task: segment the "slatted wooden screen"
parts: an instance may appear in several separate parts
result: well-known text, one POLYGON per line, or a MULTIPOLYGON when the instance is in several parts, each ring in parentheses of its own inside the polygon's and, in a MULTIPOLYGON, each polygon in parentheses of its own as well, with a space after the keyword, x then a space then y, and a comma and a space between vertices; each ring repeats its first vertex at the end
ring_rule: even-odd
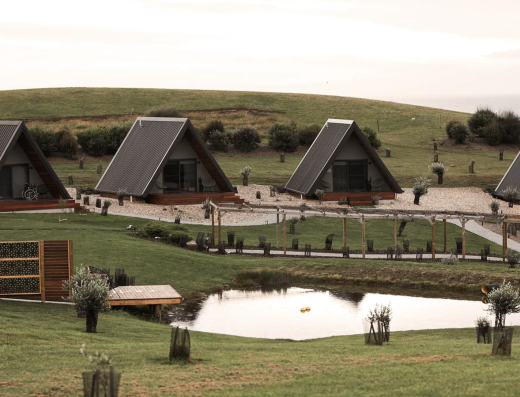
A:
POLYGON ((68 294, 62 290, 63 280, 70 280, 73 270, 73 246, 70 240, 62 241, 16 242, 0 243, 0 296, 40 295, 42 301, 49 300, 54 300, 58 301, 68 294))

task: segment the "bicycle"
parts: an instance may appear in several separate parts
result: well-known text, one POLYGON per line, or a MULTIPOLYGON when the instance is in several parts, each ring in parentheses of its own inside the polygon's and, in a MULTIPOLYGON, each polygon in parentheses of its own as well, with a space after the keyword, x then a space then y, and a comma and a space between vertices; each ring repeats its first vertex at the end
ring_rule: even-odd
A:
POLYGON ((40 193, 39 193, 35 184, 31 185, 29 183, 25 183, 24 185, 24 189, 22 192, 22 197, 27 200, 39 199, 40 197, 40 193))

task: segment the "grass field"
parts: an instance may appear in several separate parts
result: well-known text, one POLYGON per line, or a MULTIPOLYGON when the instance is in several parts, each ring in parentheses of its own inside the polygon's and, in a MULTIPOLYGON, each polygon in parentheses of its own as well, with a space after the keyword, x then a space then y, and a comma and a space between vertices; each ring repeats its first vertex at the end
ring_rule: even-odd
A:
MULTIPOLYGON (((322 125, 328 118, 353 119, 362 127, 367 126, 377 130, 379 126, 382 147, 379 151, 382 157, 386 148, 392 150, 392 158, 382 158, 400 184, 405 187, 411 186, 414 177, 429 173, 427 166, 433 161, 433 138, 439 145, 439 160, 449 167, 444 186, 477 186, 488 189, 496 186, 519 149, 518 145, 503 147, 506 151, 504 161, 498 161, 499 147, 488 147, 477 142, 466 145, 453 145, 445 140, 444 124, 451 119, 466 120, 469 115, 464 113, 365 99, 329 96, 218 91, 86 88, 62 88, 27 90, 0 91, 0 119, 20 119, 29 120, 29 126, 42 124, 57 129, 66 124, 73 130, 96 124, 110 124, 114 122, 131 121, 154 106, 163 105, 174 105, 200 129, 211 119, 221 119, 229 131, 245 125, 252 125, 264 135, 274 122, 286 123, 293 121, 300 125, 315 124, 322 125), (476 161, 475 174, 469 174, 468 167, 472 160, 476 161), (128 115, 105 119, 91 118, 105 115, 128 115)), ((274 151, 266 157, 245 157, 239 153, 216 153, 217 159, 234 184, 240 182, 239 170, 249 163, 253 168, 252 183, 284 185, 303 155, 287 155, 287 164, 283 165, 277 161, 278 154, 274 151)))
POLYGON ((459 329, 391 333, 390 343, 380 346, 365 346, 361 335, 334 337, 300 342, 245 338, 191 331, 192 355, 189 363, 168 363, 170 327, 137 320, 120 311, 100 315, 97 334, 85 334, 85 319, 78 319, 72 309, 56 306, 0 301, 0 396, 79 396, 82 391, 81 373, 90 369, 86 359, 78 354, 81 343, 86 343, 89 350, 107 353, 112 359, 116 370, 123 372, 120 396, 306 396, 310 395, 351 396, 480 396, 485 392, 508 397, 517 395, 518 338, 513 339, 513 357, 490 357, 491 345, 476 344, 475 329, 459 329))

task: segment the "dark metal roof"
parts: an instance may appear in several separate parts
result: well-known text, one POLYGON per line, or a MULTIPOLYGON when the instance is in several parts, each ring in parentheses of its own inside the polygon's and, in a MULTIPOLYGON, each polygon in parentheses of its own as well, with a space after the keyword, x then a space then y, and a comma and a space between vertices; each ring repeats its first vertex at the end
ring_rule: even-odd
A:
POLYGON ((332 164, 340 149, 343 144, 347 143, 354 134, 363 148, 392 190, 397 193, 403 192, 396 180, 393 177, 365 136, 353 120, 345 120, 329 119, 324 126, 303 158, 286 185, 286 189, 304 195, 308 195, 314 193, 312 189, 323 177, 332 164))
MULTIPOLYGON (((96 187, 100 192, 114 193, 121 188, 127 189, 129 195, 143 197, 148 195, 153 183, 168 161, 176 143, 180 141, 189 129, 191 135, 198 138, 197 134, 189 120, 184 118, 138 117, 96 187)), ((206 156, 216 167, 217 172, 225 182, 224 186, 228 186, 231 192, 232 187, 204 143, 198 139, 199 143, 198 153, 206 156)))
POLYGON ((4 120, 0 122, 0 170, 3 166, 9 153, 18 141, 22 148, 35 169, 49 189, 50 193, 56 198, 72 199, 63 185, 50 164, 34 139, 25 125, 22 121, 16 121, 4 120))
POLYGON ((507 188, 511 186, 517 188, 520 192, 520 151, 511 164, 509 168, 498 185, 495 190, 495 194, 500 196, 500 192, 507 188))

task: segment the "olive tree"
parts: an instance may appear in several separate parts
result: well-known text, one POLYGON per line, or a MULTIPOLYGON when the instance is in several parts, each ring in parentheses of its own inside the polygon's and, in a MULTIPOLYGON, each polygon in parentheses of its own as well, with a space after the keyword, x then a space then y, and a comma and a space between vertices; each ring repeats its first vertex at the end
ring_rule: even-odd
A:
POLYGON ((420 176, 422 177, 415 178, 415 182, 413 186, 414 202, 414 204, 419 205, 419 201, 421 196, 427 194, 432 180, 424 176, 420 176))
POLYGON ((520 313, 520 294, 519 290, 514 288, 511 284, 512 283, 504 281, 498 288, 494 289, 487 294, 487 299, 488 307, 487 311, 491 314, 495 315, 495 328, 503 328, 505 325, 506 314, 520 313))
POLYGON ((86 317, 86 333, 97 333, 97 328, 98 314, 109 310, 108 297, 109 287, 107 281, 99 275, 92 274, 85 268, 79 268, 69 281, 64 281, 64 289, 70 291, 76 311, 85 313, 86 317))

